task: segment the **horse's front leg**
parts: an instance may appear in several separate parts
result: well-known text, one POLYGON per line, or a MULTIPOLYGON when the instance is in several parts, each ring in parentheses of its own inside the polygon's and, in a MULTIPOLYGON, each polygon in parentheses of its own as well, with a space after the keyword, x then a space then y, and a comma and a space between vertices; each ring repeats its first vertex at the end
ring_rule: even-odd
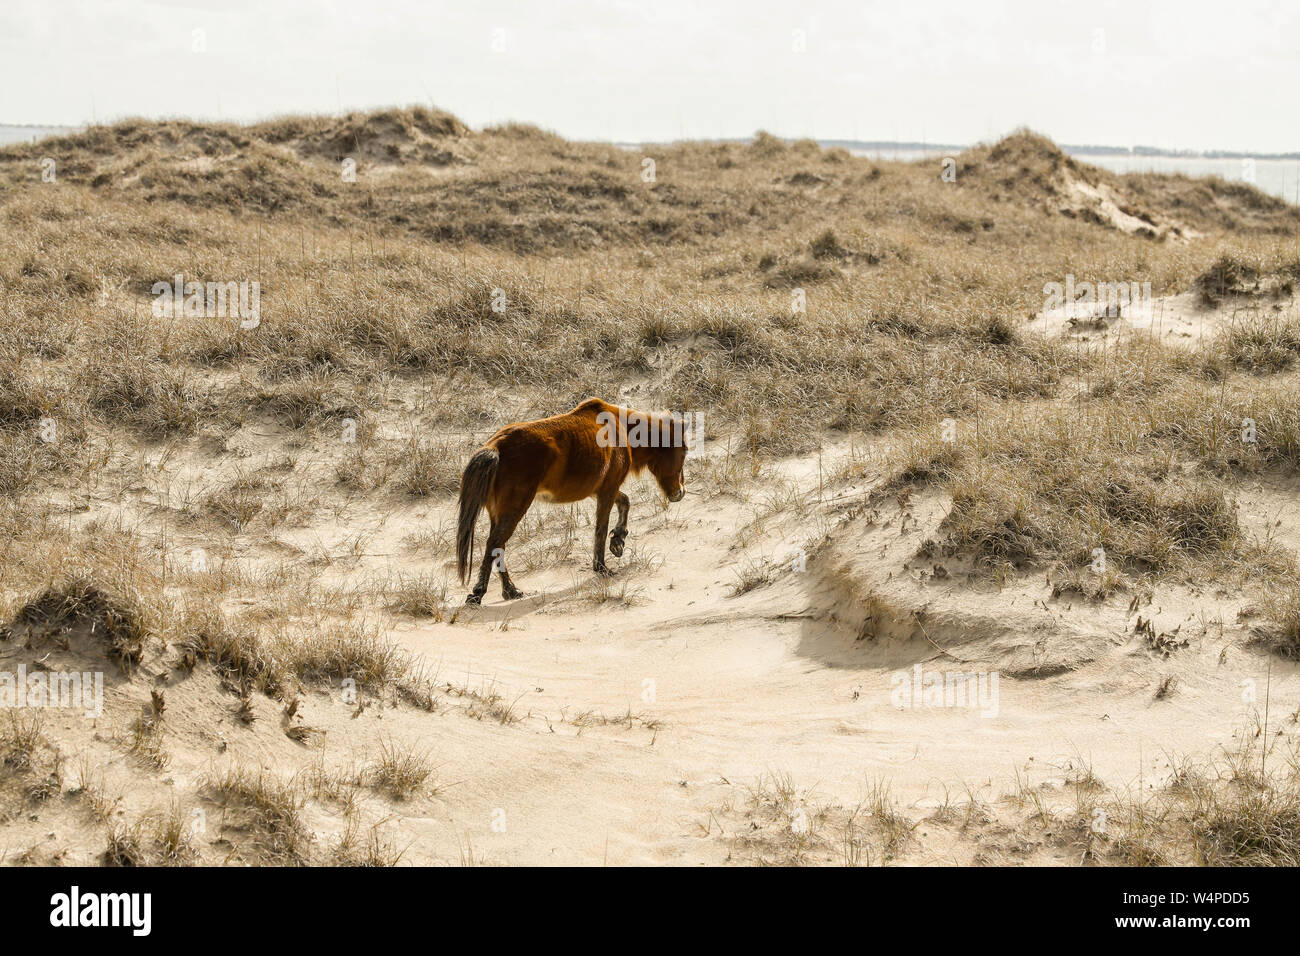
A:
POLYGON ((620 492, 615 499, 615 503, 618 509, 618 522, 610 534, 609 549, 613 556, 618 557, 622 556, 626 539, 628 533, 627 524, 630 503, 627 494, 620 492))
POLYGON ((597 499, 596 525, 594 539, 594 551, 593 570, 599 573, 607 575, 611 573, 605 563, 605 540, 608 529, 610 511, 614 503, 614 497, 601 495, 597 499))

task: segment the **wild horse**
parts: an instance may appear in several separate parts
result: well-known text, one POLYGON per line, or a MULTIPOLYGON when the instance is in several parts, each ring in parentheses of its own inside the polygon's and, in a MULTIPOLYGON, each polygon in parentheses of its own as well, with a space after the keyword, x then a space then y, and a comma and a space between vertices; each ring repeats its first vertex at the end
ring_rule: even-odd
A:
POLYGON ((504 599, 523 596, 511 581, 504 562, 504 547, 535 498, 556 503, 569 503, 596 497, 596 517, 593 570, 609 575, 605 562, 605 540, 611 508, 618 505, 618 523, 609 535, 609 549, 615 557, 622 555, 627 534, 628 497, 619 490, 628 475, 649 470, 670 502, 680 501, 684 494, 683 466, 688 451, 683 418, 677 415, 653 415, 610 404, 598 398, 589 398, 567 413, 538 420, 507 425, 491 437, 471 458, 461 479, 457 541, 458 570, 462 583, 467 583, 472 562, 475 527, 480 509, 486 506, 490 520, 487 545, 473 592, 467 597, 467 604, 481 604, 493 566, 499 572, 504 599))

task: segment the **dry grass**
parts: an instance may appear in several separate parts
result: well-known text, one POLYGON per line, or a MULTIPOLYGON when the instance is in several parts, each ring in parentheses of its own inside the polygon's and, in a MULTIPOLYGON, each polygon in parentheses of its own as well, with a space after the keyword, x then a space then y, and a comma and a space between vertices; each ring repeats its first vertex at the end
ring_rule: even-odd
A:
POLYGON ((13 772, 20 773, 30 771, 39 763, 39 754, 50 746, 42 733, 42 717, 40 712, 22 713, 11 710, 5 714, 5 721, 0 724, 0 762, 13 772))
POLYGON ((150 614, 143 605, 143 598, 137 593, 118 594, 102 588, 87 575, 78 575, 48 587, 19 610, 14 623, 52 630, 67 630, 76 626, 87 626, 93 634, 103 640, 110 655, 128 670, 140 661, 150 630, 150 614))
MULTIPOLYGON (((1262 638, 1287 655, 1300 644, 1295 565, 1246 540, 1233 505, 1241 475, 1300 467, 1300 407, 1294 374, 1300 339, 1289 305, 1300 261, 1300 211, 1242 184, 1152 174, 1118 177, 1076 162, 1028 131, 962 153, 955 185, 941 182, 932 163, 882 163, 760 134, 750 143, 655 146, 658 182, 641 181, 641 153, 573 142, 519 124, 473 131, 445 113, 419 108, 336 117, 292 117, 252 126, 132 120, 0 153, 0 625, 39 647, 89 633, 130 673, 150 648, 182 667, 212 666, 256 715, 261 694, 292 701, 305 683, 434 709, 442 692, 475 717, 512 725, 524 718, 495 686, 457 687, 432 679, 386 637, 394 614, 451 620, 441 579, 419 574, 364 588, 338 584, 365 549, 361 536, 298 560, 245 560, 248 550, 321 510, 335 486, 409 510, 455 495, 464 452, 505 422, 543 415, 633 384, 649 406, 703 411, 724 453, 697 463, 692 487, 755 503, 754 537, 766 521, 809 512, 796 494, 757 501, 779 456, 820 450, 831 439, 892 449, 879 459, 890 495, 927 485, 952 502, 936 545, 1001 575, 1050 569, 1059 588, 1098 600, 1163 576, 1218 576, 1262 591, 1262 638), (1156 296, 1191 290, 1237 312, 1222 336, 1194 349, 1170 349, 1145 336, 1105 345, 1047 337, 1027 318, 1043 308, 1043 285, 1065 278, 1149 282, 1156 296), (154 317, 152 285, 180 273, 193 282, 259 281, 261 322, 154 317), (1070 178, 1110 190, 1150 228, 1129 236, 1072 205, 1070 178), (135 501, 136 528, 71 520, 89 498, 135 501), (175 451, 193 452, 215 472, 182 487, 163 486, 164 465, 175 451), (292 451, 284 468, 247 463, 268 434, 292 451), (206 571, 175 567, 181 544, 214 555, 206 571), (42 155, 57 157, 57 186, 31 175, 42 155), (356 183, 339 175, 346 157, 358 161, 356 183), (950 418, 958 440, 938 437, 950 418), (401 419, 397 437, 378 426, 401 419)), ((782 781, 765 783, 750 812, 780 840, 755 852, 770 863, 821 857, 875 863, 906 851, 911 825, 878 788, 855 809, 812 807, 782 781), (788 824, 801 808, 815 825, 796 833, 788 824)), ((270 861, 302 862, 310 845, 297 785, 234 769, 208 780, 208 792, 270 861)), ((1233 801, 1203 806, 1205 859, 1286 858, 1287 800, 1233 801)), ((119 863, 191 858, 170 817, 109 832, 108 858, 119 863)), ((565 560, 587 534, 572 510, 521 529, 518 571, 565 560)), ((430 787, 426 758, 395 749, 382 754, 369 780, 398 798, 430 787)), ((356 821, 330 852, 338 861, 394 863, 401 853, 356 821)), ((155 769, 166 762, 161 713, 135 723, 129 747, 155 769)), ((1135 863, 1155 861, 1161 820, 1137 811, 1125 845, 1135 863)), ((636 604, 639 586, 628 575, 583 585, 578 600, 636 604)), ((45 788, 45 751, 13 726, 4 732, 5 762, 36 759, 45 788)), ((742 565, 736 593, 764 585, 780 565, 742 565)), ((449 552, 442 531, 409 541, 422 560, 449 552)), ((832 481, 867 477, 853 460, 832 481)), ((325 787, 344 798, 356 784, 325 787)))
POLYGON ((62 793, 64 779, 63 766, 64 758, 55 744, 44 734, 42 713, 21 713, 10 710, 0 720, 0 794, 6 798, 0 806, 0 819, 7 815, 9 808, 3 805, 14 801, 13 811, 17 812, 22 806, 48 801, 62 793))
MULTIPOLYGON (((965 161, 972 188, 948 191, 920 166, 876 165, 815 149, 682 145, 659 151, 672 179, 649 188, 639 180, 639 156, 607 147, 572 144, 520 127, 431 137, 464 151, 464 174, 433 186, 419 180, 401 142, 390 177, 345 184, 308 138, 354 135, 323 120, 290 120, 252 129, 132 122, 69 138, 57 192, 9 187, 0 215, 48 234, 42 254, 17 244, 5 279, 18 320, 0 349, 20 356, 22 377, 44 369, 106 384, 89 404, 91 413, 159 434, 187 433, 199 422, 253 407, 293 426, 364 411, 340 371, 362 385, 382 373, 429 369, 458 376, 458 398, 491 375, 529 388, 536 402, 550 409, 651 364, 658 349, 691 340, 699 357, 656 385, 660 401, 713 409, 747 428, 776 416, 780 427, 759 429, 763 445, 794 448, 810 425, 869 429, 915 419, 941 401, 956 413, 980 397, 1048 392, 1077 358, 1037 343, 1016 342, 1012 319, 1040 303, 1043 278, 1100 269, 1148 276, 1161 288, 1187 283, 1200 265, 1184 246, 1156 246, 1016 202, 974 172, 994 162, 977 150, 965 161), (201 280, 257 274, 265 288, 265 321, 252 336, 228 320, 160 326, 140 308, 153 281, 173 275, 180 260, 201 280), (90 348, 64 348, 57 363, 31 350, 49 338, 44 299, 54 293, 76 302, 98 297, 105 282, 113 292, 90 348), (252 379, 240 390, 200 388, 190 372, 215 366, 243 369, 252 379), (218 210, 235 196, 267 217, 257 236, 246 232, 218 210), (292 144, 302 158, 268 160, 260 143, 292 144), (98 180, 92 169, 109 165, 151 174, 98 180), (790 286, 809 292, 806 314, 790 313, 790 286), (194 153, 223 159, 211 172, 194 173, 194 153), (643 259, 645 246, 677 249, 672 256, 643 259), (92 232, 80 214, 93 208, 102 220, 92 232), (249 176, 277 198, 248 194, 249 176), (131 243, 145 235, 153 241, 142 257, 131 243), (969 393, 952 395, 953 379, 971 384, 969 393), (967 354, 951 349, 954 339, 976 346, 967 354), (319 130, 282 139, 290 126, 319 130), (790 237, 763 252, 773 234, 790 237), (554 258, 581 249, 583 259, 554 258)), ((1023 137, 1009 141, 993 165, 1061 163, 1051 144, 1023 137)), ((414 119, 352 117, 337 126, 377 124, 391 135, 428 136, 414 119)), ((470 419, 498 421, 528 407, 464 409, 470 419)), ((16 177, 29 149, 0 151, 0 168, 16 177)), ((426 467, 410 476, 415 489, 430 488, 426 467)))
POLYGON ((1210 798, 1196 811, 1193 827, 1196 857, 1207 866, 1295 866, 1300 864, 1300 791, 1294 784, 1285 788, 1267 788, 1256 792, 1234 793, 1224 798, 1210 798))
POLYGON ((463 456, 460 449, 450 442, 427 443, 412 439, 403 457, 404 463, 399 480, 401 488, 410 495, 417 497, 448 497, 456 494, 459 488, 463 456))
POLYGON ((171 759, 165 748, 165 731, 161 713, 157 712, 139 716, 132 725, 128 751, 150 768, 156 771, 165 770, 171 759))
POLYGON ((404 747, 389 739, 380 741, 378 758, 365 768, 361 775, 368 785, 380 790, 399 800, 404 800, 419 792, 429 790, 429 779, 434 771, 428 754, 404 747))
MULTIPOLYGON (((1261 301, 1286 296, 1300 260, 1296 211, 1241 186, 1171 177, 1117 177, 1077 162, 1027 130, 961 155, 955 189, 923 164, 880 164, 760 134, 753 143, 656 147, 660 181, 642 183, 639 154, 563 140, 522 125, 472 132, 448 115, 419 108, 333 118, 289 118, 252 127, 130 121, 41 145, 61 161, 57 190, 23 178, 34 146, 0 150, 0 217, 15 227, 0 244, 7 324, 0 334, 0 358, 11 373, 0 396, 0 489, 16 495, 73 468, 100 425, 171 438, 264 416, 292 430, 360 421, 357 443, 333 467, 342 483, 365 492, 390 482, 412 497, 449 497, 458 487, 461 443, 423 440, 418 426, 395 456, 376 451, 366 413, 384 401, 388 381, 429 371, 447 378, 427 423, 480 430, 557 407, 652 369, 649 401, 700 409, 739 438, 756 469, 762 454, 810 451, 829 432, 929 431, 949 417, 980 433, 974 453, 943 475, 953 496, 952 541, 988 564, 1077 563, 1096 546, 1134 568, 1168 569, 1233 547, 1234 521, 1216 482, 1184 482, 1173 471, 1192 459, 1231 469, 1297 463, 1300 433, 1295 404, 1252 376, 1289 369, 1298 348, 1294 322, 1258 312, 1236 321, 1212 353, 1190 360, 1157 347, 1087 350, 1035 335, 1020 320, 1042 306, 1042 284, 1072 275, 1150 281, 1156 294, 1197 286, 1207 298, 1261 301), (156 320, 146 307, 153 281, 171 278, 181 267, 199 281, 258 278, 264 289, 262 323, 251 332, 230 319, 156 320), (1128 235, 1068 210, 1070 178, 1111 189, 1167 240, 1128 235), (1050 416, 1038 451, 998 427, 1022 406, 1057 400, 1084 380, 1093 399, 1076 413, 1088 433, 1076 441, 1073 413, 1050 416), (1230 222, 1191 221, 1214 241, 1180 242, 1174 222, 1207 197, 1230 222), (1261 443, 1245 450, 1226 441, 1245 416, 1260 423, 1261 443), (68 335, 67 310, 100 298, 97 320, 68 335), (34 424, 48 417, 65 426, 59 443, 33 440, 34 424), (233 199, 259 217, 253 230, 221 211, 233 199), (458 175, 434 184, 421 178, 426 165, 457 167, 458 175), (1091 474, 1116 451, 1124 466, 1104 482, 1091 474), (359 161, 357 183, 342 181, 336 164, 348 155, 359 161)), ((245 474, 211 491, 202 507, 236 533, 273 526, 305 506, 267 474, 245 474)))
POLYGON ((1262 774, 1259 746, 1247 744, 1241 751, 1198 763, 1179 761, 1164 785, 1112 789, 1096 778, 1085 762, 1070 769, 1067 788, 1032 787, 1017 774, 1015 786, 1004 797, 985 803, 970 793, 964 804, 953 805, 949 795, 924 819, 900 810, 882 782, 871 783, 856 806, 847 807, 819 800, 813 792, 799 788, 788 774, 771 773, 750 786, 745 804, 730 803, 715 810, 702 828, 709 837, 717 831, 741 862, 762 865, 878 865, 892 860, 958 862, 946 847, 935 858, 927 844, 941 834, 954 838, 975 864, 1072 860, 1117 866, 1294 866, 1300 855, 1300 780, 1294 760, 1277 772, 1262 774))
POLYGON ((436 579, 429 575, 419 575, 407 576, 399 575, 396 581, 385 589, 385 598, 389 609, 397 613, 440 621, 444 619, 448 604, 448 586, 445 579, 436 579))
POLYGON ((304 797, 295 785, 280 780, 265 770, 232 766, 223 771, 212 774, 204 781, 203 792, 225 812, 221 826, 245 835, 257 852, 268 862, 294 864, 306 861, 313 836, 300 815, 304 797))
POLYGON ((179 804, 173 802, 167 811, 151 811, 144 814, 132 824, 117 820, 109 820, 105 849, 101 858, 106 866, 189 866, 198 862, 199 853, 192 816, 184 811, 179 804))
POLYGON ((915 842, 913 832, 918 824, 900 811, 884 783, 869 783, 860 802, 850 807, 820 801, 815 792, 798 788, 788 774, 771 773, 750 785, 745 805, 722 808, 712 819, 722 818, 723 836, 730 832, 728 839, 734 853, 740 854, 741 861, 762 866, 772 865, 789 866, 816 865, 867 866, 887 863, 901 857, 915 842))
POLYGON ((349 814, 345 830, 331 850, 331 861, 334 865, 362 867, 397 867, 406 849, 398 849, 391 840, 385 839, 381 832, 382 820, 367 827, 365 837, 360 836, 361 826, 356 814, 349 814))
POLYGON ((1300 658, 1300 588, 1293 583, 1280 583, 1266 594, 1265 603, 1267 617, 1271 623, 1263 629, 1261 636, 1267 645, 1279 653, 1291 659, 1300 658))
POLYGON ((1073 402, 1033 409, 1007 408, 957 425, 954 441, 943 441, 937 425, 913 432, 891 454, 891 470, 884 487, 890 491, 934 483, 952 498, 944 524, 943 551, 968 556, 988 568, 1022 571, 1056 565, 1064 588, 1093 591, 1068 584, 1085 569, 1101 576, 1106 594, 1150 574, 1228 573, 1233 565, 1250 566, 1272 583, 1278 558, 1246 541, 1237 522, 1233 476, 1272 467, 1295 468, 1300 462, 1300 407, 1287 383, 1212 385, 1194 380, 1174 380, 1134 397, 1087 393, 1073 402))

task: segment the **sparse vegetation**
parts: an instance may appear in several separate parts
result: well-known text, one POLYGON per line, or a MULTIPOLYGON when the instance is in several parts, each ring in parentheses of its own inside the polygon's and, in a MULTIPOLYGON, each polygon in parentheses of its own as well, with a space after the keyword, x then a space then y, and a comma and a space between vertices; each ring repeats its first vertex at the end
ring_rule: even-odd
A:
MULTIPOLYGON (((923 567, 937 602, 953 589, 1034 579, 1045 614, 1133 605, 1116 634, 1151 667, 1142 705, 1171 711, 1198 689, 1172 670, 1190 657, 1188 631, 1151 623, 1150 596, 1161 586, 1230 587, 1254 608, 1231 652, 1300 657, 1300 571, 1294 558, 1239 503, 1250 480, 1292 480, 1300 463, 1299 334, 1292 295, 1300 272, 1300 211, 1242 184, 1151 174, 1118 176, 1084 165, 1028 130, 961 153, 955 185, 939 180, 931 163, 882 163, 759 132, 752 142, 662 145, 657 183, 640 180, 640 154, 512 124, 473 131, 449 114, 421 107, 333 117, 289 117, 250 126, 134 119, 0 152, 0 652, 51 667, 113 659, 105 714, 71 730, 12 715, 0 722, 5 814, 38 813, 63 791, 62 752, 122 763, 67 792, 94 833, 93 857, 114 865, 234 863, 397 865, 410 851, 378 815, 444 798, 452 786, 404 721, 460 720, 477 741, 619 737, 618 746, 662 747, 665 723, 621 703, 555 702, 532 670, 430 672, 448 633, 548 646, 574 694, 573 648, 600 653, 629 621, 677 654, 682 636, 646 624, 649 606, 708 620, 700 595, 764 591, 717 613, 794 592, 809 605, 763 627, 816 617, 824 568, 809 557, 846 522, 885 504, 907 534, 907 502, 923 495, 942 510, 923 567), (634 493, 631 542, 612 579, 589 574, 590 512, 584 505, 528 513, 510 570, 552 574, 541 597, 472 618, 449 591, 447 512, 467 453, 503 424, 557 412, 592 394, 707 414, 709 451, 688 465, 688 490, 722 513, 663 511, 656 492, 634 493), (1067 337, 1043 332, 1043 287, 1066 277, 1142 280, 1160 297, 1191 291, 1223 325, 1191 345, 1085 320, 1067 337), (155 317, 152 287, 180 272, 195 282, 260 281, 261 319, 155 317), (669 545, 706 540, 719 559, 679 606, 669 545), (122 800, 135 783, 195 780, 204 780, 163 812, 122 800), (59 157, 57 188, 31 175, 45 154, 59 157), (1088 197, 1095 193, 1133 219, 1128 232, 1088 197), (572 635, 545 629, 561 613, 584 616, 572 635), (357 183, 339 178, 343 157, 357 160, 357 183), (189 825, 196 808, 212 818, 202 836, 189 825), (830 446, 846 449, 841 467, 821 459, 830 446), (335 831, 317 840, 318 808, 335 831)), ((932 825, 966 837, 1007 818, 973 862, 1007 862, 1046 846, 1075 862, 1296 864, 1294 780, 1190 773, 1158 798, 1112 792, 1087 767, 1058 794, 1024 784, 1007 804, 988 794, 922 816, 874 780, 851 807, 772 774, 703 824, 739 862, 874 865, 916 858, 932 825), (1092 827, 1099 808, 1117 823, 1105 834, 1092 827)), ((885 642, 861 641, 842 653, 879 652, 885 642)))
POLYGON ((139 595, 119 596, 102 589, 87 576, 75 576, 65 581, 52 585, 20 609, 16 618, 16 623, 50 629, 64 630, 76 626, 85 626, 105 643, 107 652, 128 669, 139 662, 150 629, 139 595))
POLYGON ((402 800, 427 787, 433 768, 427 754, 402 747, 390 740, 380 740, 378 758, 362 772, 362 776, 370 785, 387 793, 396 799, 402 800))
POLYGON ((212 775, 204 783, 204 790, 226 813, 221 826, 247 832, 255 849, 269 862, 294 864, 305 862, 312 838, 311 833, 301 817, 302 795, 293 784, 283 782, 267 771, 232 767, 212 775))

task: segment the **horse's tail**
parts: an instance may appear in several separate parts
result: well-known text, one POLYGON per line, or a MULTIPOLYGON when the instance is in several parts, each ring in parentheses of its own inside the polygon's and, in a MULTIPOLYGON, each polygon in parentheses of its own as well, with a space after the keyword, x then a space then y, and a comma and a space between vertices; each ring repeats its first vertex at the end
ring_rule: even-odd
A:
POLYGON ((472 456, 462 475, 459 498, 459 514, 457 536, 457 551, 458 571, 462 583, 467 582, 472 558, 475 527, 479 513, 490 492, 499 464, 499 453, 495 448, 484 447, 472 456))

